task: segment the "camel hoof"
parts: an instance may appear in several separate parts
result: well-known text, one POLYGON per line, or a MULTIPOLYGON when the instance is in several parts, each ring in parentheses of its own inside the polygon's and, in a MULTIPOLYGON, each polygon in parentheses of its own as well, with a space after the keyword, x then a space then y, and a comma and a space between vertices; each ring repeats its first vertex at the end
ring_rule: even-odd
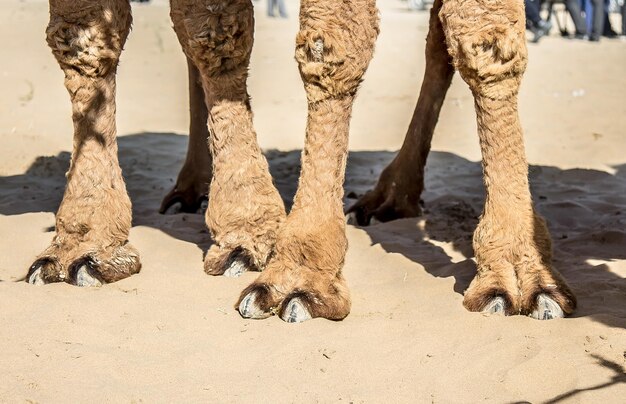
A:
POLYGON ((245 318, 258 319, 263 319, 268 317, 272 314, 262 310, 257 303, 257 296, 256 292, 251 292, 245 296, 242 300, 239 305, 238 310, 241 316, 245 318))
POLYGON ((300 298, 294 297, 287 303, 285 308, 281 316, 281 319, 289 323, 300 323, 313 318, 302 302, 300 298))
POLYGON ((38 268, 31 272, 32 273, 28 276, 27 281, 29 284, 36 285, 44 285, 45 283, 44 279, 43 278, 42 269, 40 265, 38 268))
POLYGON ((350 225, 361 227, 383 223, 377 219, 373 216, 369 218, 365 224, 365 222, 359 223, 359 221, 355 212, 351 212, 347 214, 346 215, 346 223, 350 225))
POLYGON ((564 313, 562 309, 549 295, 545 294, 539 294, 537 297, 537 307, 530 315, 530 317, 540 320, 548 320, 558 318, 564 318, 564 313))
POLYGON ((165 196, 159 209, 160 214, 170 215, 182 213, 204 213, 208 206, 208 200, 206 195, 193 198, 189 198, 181 191, 173 189, 169 194, 165 196))
POLYGON ((160 214, 169 215, 173 215, 181 213, 183 211, 183 207, 182 203, 177 201, 177 202, 172 203, 167 205, 164 209, 159 211, 160 214))
POLYGON ((235 257, 226 264, 226 268, 223 274, 223 276, 234 278, 241 276, 243 273, 248 271, 248 267, 244 261, 237 257, 235 257))
POLYGON ((506 302, 504 298, 500 296, 498 296, 493 299, 484 307, 482 311, 486 313, 499 314, 505 315, 506 306, 506 302))
POLYGON ((88 265, 83 264, 76 270, 75 277, 75 285, 81 287, 98 287, 102 286, 102 282, 93 275, 88 265))
POLYGON ((205 271, 208 275, 217 276, 221 275, 233 278, 241 276, 244 272, 253 271, 258 271, 259 269, 255 266, 254 261, 250 253, 240 247, 235 248, 229 252, 227 251, 221 250, 216 246, 212 246, 206 254, 204 263, 205 271))

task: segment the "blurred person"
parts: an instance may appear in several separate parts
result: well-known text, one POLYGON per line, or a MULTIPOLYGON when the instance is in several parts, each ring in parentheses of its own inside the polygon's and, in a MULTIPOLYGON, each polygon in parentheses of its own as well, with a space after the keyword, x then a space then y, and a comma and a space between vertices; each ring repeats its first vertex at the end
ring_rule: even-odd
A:
POLYGON ((622 39, 626 39, 626 2, 625 0, 622 6, 621 17, 622 15, 622 26, 621 33, 622 39))
POLYGON ((279 13, 279 14, 281 18, 286 18, 288 17, 284 0, 268 0, 268 16, 271 17, 275 17, 274 11, 277 6, 279 13))
POLYGON ((534 36, 531 42, 536 43, 544 36, 548 35, 552 27, 551 22, 543 20, 540 15, 540 6, 541 8, 540 0, 525 0, 526 23, 527 29, 533 32, 534 36))
POLYGON ((601 36, 604 31, 605 13, 604 0, 581 0, 581 5, 585 13, 586 18, 587 32, 590 41, 599 41, 601 36))
POLYGON ((574 24, 575 30, 574 37, 577 39, 588 39, 587 30, 587 26, 585 20, 582 13, 581 6, 579 0, 565 0, 565 6, 574 24))
POLYGON ((610 0, 605 0, 604 17, 604 28, 602 34, 602 36, 609 38, 616 38, 618 35, 616 31, 613 28, 609 17, 611 10, 610 0))

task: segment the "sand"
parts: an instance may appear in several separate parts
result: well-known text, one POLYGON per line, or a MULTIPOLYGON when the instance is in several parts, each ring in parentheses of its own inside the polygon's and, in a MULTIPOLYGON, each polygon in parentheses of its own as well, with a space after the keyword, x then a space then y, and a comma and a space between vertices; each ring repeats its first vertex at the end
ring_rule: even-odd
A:
MULTIPOLYGON (((500 317, 467 312, 462 306, 462 294, 475 272, 470 239, 484 198, 472 98, 465 84, 456 76, 443 109, 427 168, 424 217, 359 228, 348 225, 349 250, 344 270, 353 295, 353 313, 341 323, 318 319, 298 325, 285 324, 276 317, 261 321, 243 320, 232 307, 240 291, 256 277, 253 272, 236 279, 205 276, 201 256, 211 241, 200 214, 158 215, 160 200, 172 185, 183 160, 187 141, 186 66, 170 24, 166 2, 134 6, 135 24, 120 64, 118 86, 118 119, 120 158, 133 203, 134 223, 129 239, 142 252, 143 270, 137 276, 97 289, 82 289, 59 283, 38 288, 19 281, 34 258, 51 240, 54 215, 62 194, 71 145, 70 105, 60 70, 43 40, 48 8, 44 1, 4 1, 0 3, 0 90, 0 392, 0 402, 412 402, 457 403, 553 402, 618 403, 626 398, 626 74, 626 42, 604 40, 599 44, 569 41, 555 36, 529 47, 530 61, 520 100, 534 195, 539 211, 547 218, 555 243, 555 262, 579 297, 579 308, 571 318, 542 322, 524 317, 500 317)), ((400 146, 414 106, 422 76, 427 13, 408 13, 401 1, 381 0, 382 28, 377 50, 354 110, 346 191, 359 195, 374 185, 378 174, 400 146)), ((283 197, 289 203, 295 190, 307 106, 292 51, 297 24, 296 2, 288 1, 290 20, 271 20, 264 16, 265 2, 258 2, 256 42, 249 81, 258 133, 283 197)))

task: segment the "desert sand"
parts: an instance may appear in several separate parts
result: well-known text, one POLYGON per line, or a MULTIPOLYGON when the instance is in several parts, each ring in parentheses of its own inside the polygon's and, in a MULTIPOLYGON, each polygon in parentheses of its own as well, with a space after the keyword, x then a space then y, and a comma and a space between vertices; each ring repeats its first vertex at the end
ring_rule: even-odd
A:
MULTIPOLYGON (((480 159, 471 92, 457 75, 446 99, 428 163, 423 216, 362 228, 348 226, 349 249, 345 269, 353 299, 352 314, 341 323, 318 319, 297 325, 287 324, 275 317, 263 321, 243 320, 233 306, 240 291, 256 277, 253 272, 236 279, 205 276, 201 257, 211 241, 200 214, 158 215, 159 202, 172 185, 184 158, 188 128, 186 66, 170 23, 166 1, 134 6, 134 27, 121 60, 118 78, 118 121, 120 160, 133 203, 134 221, 130 239, 142 254, 143 268, 139 275, 101 288, 83 289, 60 283, 36 288, 21 281, 34 257, 52 240, 55 211, 61 200, 72 140, 70 103, 60 70, 43 40, 48 13, 46 1, 0 1, 0 229, 0 402, 347 402, 505 403, 520 402, 619 403, 626 398, 626 41, 604 40, 598 44, 561 39, 556 34, 529 48, 530 60, 520 100, 534 197, 539 211, 547 218, 555 244, 555 263, 577 294, 580 306, 571 318, 543 322, 522 316, 504 317, 467 312, 462 306, 462 294, 475 272, 470 238, 483 202, 480 159)), ((346 204, 373 186, 380 171, 399 148, 412 113, 423 74, 427 13, 409 13, 402 1, 380 0, 382 27, 376 53, 355 106, 351 132, 351 152, 346 183, 346 204)), ((249 81, 259 142, 266 151, 276 183, 288 204, 295 193, 306 117, 306 100, 292 52, 297 25, 297 2, 288 0, 289 20, 266 18, 264 2, 256 2, 256 42, 249 81)))

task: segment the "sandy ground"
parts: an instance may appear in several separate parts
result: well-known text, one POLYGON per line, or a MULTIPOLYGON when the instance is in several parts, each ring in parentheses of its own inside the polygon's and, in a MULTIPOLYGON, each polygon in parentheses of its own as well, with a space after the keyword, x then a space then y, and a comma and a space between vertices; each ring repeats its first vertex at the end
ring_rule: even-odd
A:
MULTIPOLYGON (((481 209, 483 193, 472 98, 463 82, 457 76, 446 100, 427 167, 426 215, 365 228, 347 227, 350 245, 345 270, 353 295, 353 313, 340 323, 317 319, 296 326, 278 320, 244 321, 232 307, 237 295, 256 275, 232 279, 206 276, 202 270, 202 253, 211 242, 200 215, 158 215, 156 211, 163 195, 172 185, 183 158, 187 140, 186 69, 163 2, 135 8, 135 24, 119 68, 118 115, 120 158, 134 206, 134 224, 130 240, 141 250, 144 267, 139 275, 99 289, 81 289, 60 283, 37 288, 19 281, 36 255, 49 243, 68 165, 72 131, 69 102, 60 70, 43 41, 48 9, 45 1, 0 1, 0 90, 0 368, 0 402, 470 402, 623 402, 626 395, 626 101, 626 42, 613 41, 591 44, 552 37, 530 47, 530 63, 521 96, 521 112, 531 170, 531 181, 538 208, 547 218, 555 241, 556 264, 578 295, 580 307, 572 318, 543 322, 524 317, 499 317, 467 312, 462 306, 462 293, 475 273, 470 237, 481 209)), ((421 82, 427 13, 406 13, 404 2, 381 0, 382 28, 377 51, 355 107, 346 190, 359 195, 373 186, 378 174, 401 144, 421 82)), ((264 16, 265 3, 258 3, 256 44, 250 78, 256 127, 281 192, 288 203, 295 190, 307 107, 291 49, 297 27, 295 2, 289 1, 290 20, 270 20, 264 16)))

